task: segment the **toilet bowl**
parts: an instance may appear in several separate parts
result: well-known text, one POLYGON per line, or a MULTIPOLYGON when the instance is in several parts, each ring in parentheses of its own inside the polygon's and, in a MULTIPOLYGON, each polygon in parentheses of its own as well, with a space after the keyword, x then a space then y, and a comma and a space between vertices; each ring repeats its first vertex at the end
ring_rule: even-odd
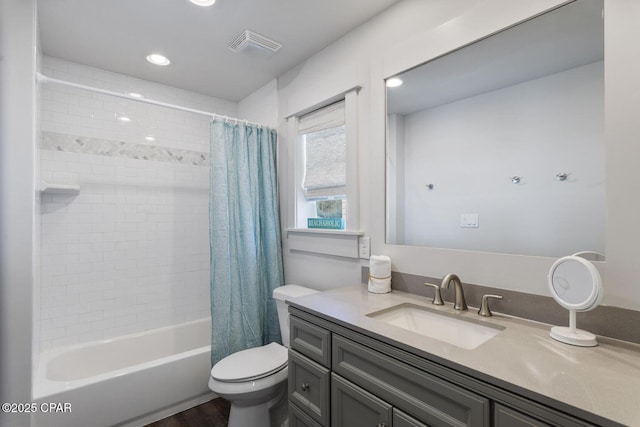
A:
POLYGON ((287 384, 288 370, 287 366, 289 339, 289 318, 285 300, 317 292, 311 289, 296 285, 287 285, 275 289, 273 295, 276 302, 281 334, 284 346, 277 343, 270 343, 264 346, 247 349, 231 354, 215 364, 211 371, 208 385, 211 390, 231 403, 228 427, 256 427, 281 426, 287 419, 287 384))

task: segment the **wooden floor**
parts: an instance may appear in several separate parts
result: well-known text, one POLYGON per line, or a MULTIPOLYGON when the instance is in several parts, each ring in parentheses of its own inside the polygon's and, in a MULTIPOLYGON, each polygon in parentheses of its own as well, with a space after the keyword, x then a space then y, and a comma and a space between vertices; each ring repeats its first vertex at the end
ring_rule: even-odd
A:
POLYGON ((156 422, 149 424, 144 427, 227 427, 230 406, 229 402, 221 398, 217 398, 208 402, 156 422))

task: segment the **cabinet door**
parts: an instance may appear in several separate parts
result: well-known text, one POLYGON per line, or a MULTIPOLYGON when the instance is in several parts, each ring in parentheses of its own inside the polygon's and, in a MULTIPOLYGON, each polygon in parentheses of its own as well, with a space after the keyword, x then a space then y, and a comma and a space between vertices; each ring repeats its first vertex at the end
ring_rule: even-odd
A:
POLYGON ((331 336, 330 332, 326 330, 294 316, 290 316, 290 340, 291 348, 326 367, 330 367, 330 358, 331 352, 330 348, 331 342, 331 336))
POLYGON ((427 425, 421 422, 396 408, 393 408, 393 427, 428 427, 427 425))
POLYGON ((331 384, 331 427, 392 427, 392 409, 391 405, 367 392, 359 387, 332 373, 331 384))
POLYGON ((289 401, 289 427, 322 427, 314 421, 305 413, 295 405, 289 401))
POLYGON ((489 427, 491 411, 488 399, 414 367, 408 364, 333 333, 332 352, 332 367, 334 372, 380 397, 399 409, 415 415, 421 420, 434 427, 489 427))
POLYGON ((299 354, 292 350, 289 350, 288 387, 289 399, 307 414, 316 422, 324 426, 328 426, 329 422, 329 370, 299 354))
POLYGON ((535 419, 516 411, 498 404, 495 404, 494 409, 494 420, 493 427, 550 427, 550 425, 535 419))

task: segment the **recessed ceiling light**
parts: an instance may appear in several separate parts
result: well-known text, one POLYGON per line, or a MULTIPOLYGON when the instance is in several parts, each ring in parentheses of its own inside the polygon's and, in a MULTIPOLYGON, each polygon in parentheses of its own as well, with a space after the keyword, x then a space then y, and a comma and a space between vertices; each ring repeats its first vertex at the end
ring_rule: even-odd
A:
POLYGON ((400 86, 404 83, 403 82, 401 79, 397 78, 391 78, 386 81, 386 85, 388 88, 392 88, 400 86))
POLYGON ((130 97, 137 98, 143 98, 143 95, 139 93, 133 92, 128 92, 128 94, 130 97))
POLYGON ((150 141, 155 141, 155 137, 151 136, 147 136, 146 135, 145 140, 150 141))
POLYGON ((192 3, 196 5, 205 7, 206 6, 210 6, 214 4, 216 0, 190 0, 192 3))
POLYGON ((210 6, 214 4, 216 0, 189 0, 194 4, 200 6, 207 7, 205 6, 210 6))
POLYGON ((123 115, 119 115, 118 117, 117 115, 117 120, 124 123, 128 123, 132 121, 131 120, 129 117, 123 115))
POLYGON ((164 66, 168 65, 170 64, 170 60, 166 57, 160 54, 155 53, 148 55, 146 58, 149 62, 155 65, 164 66))

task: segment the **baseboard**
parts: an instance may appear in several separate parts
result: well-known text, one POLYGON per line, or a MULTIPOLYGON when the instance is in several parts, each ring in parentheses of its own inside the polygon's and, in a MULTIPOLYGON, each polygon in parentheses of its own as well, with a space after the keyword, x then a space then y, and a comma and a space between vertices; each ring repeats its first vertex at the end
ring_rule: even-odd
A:
POLYGON ((218 397, 215 393, 210 392, 165 408, 161 410, 126 422, 118 425, 117 427, 142 427, 154 422, 158 421, 207 402, 218 397))

